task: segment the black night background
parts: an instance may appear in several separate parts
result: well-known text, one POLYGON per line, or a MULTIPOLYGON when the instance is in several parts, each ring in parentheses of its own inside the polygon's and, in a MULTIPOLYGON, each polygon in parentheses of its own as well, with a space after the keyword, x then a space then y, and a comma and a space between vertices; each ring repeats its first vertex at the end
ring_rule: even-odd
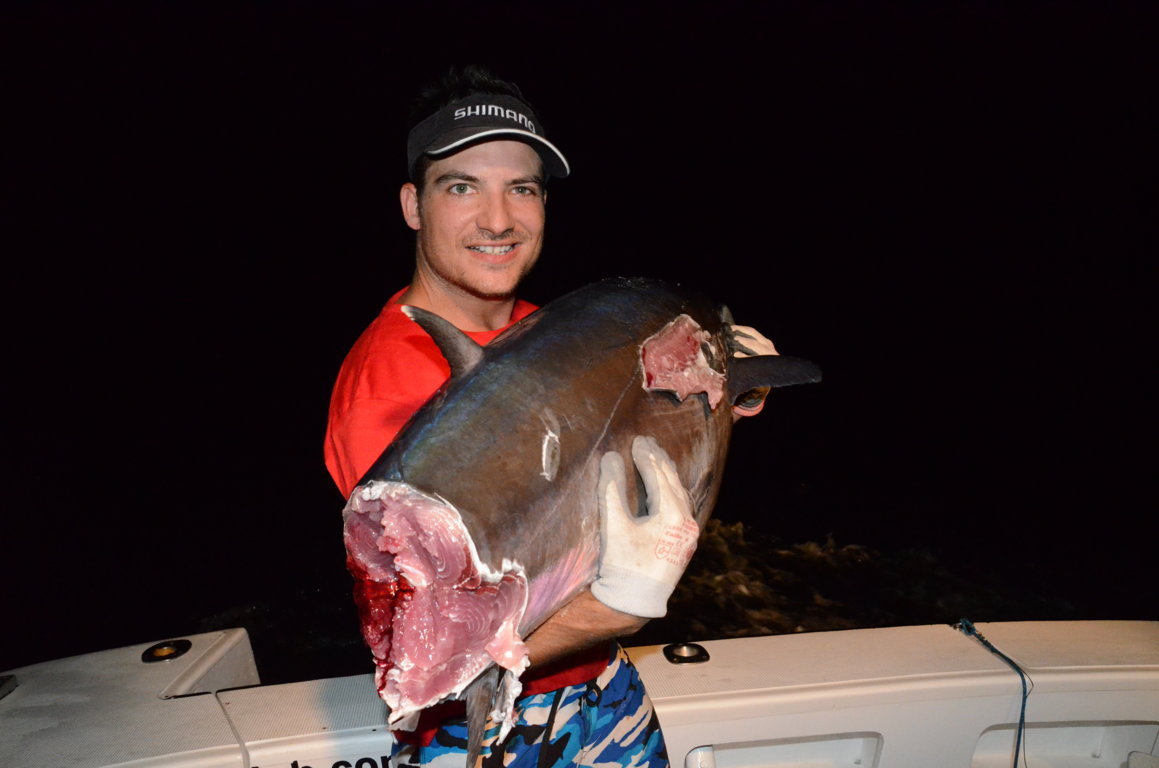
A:
POLYGON ((775 392, 761 417, 739 425, 702 570, 733 592, 766 589, 771 605, 721 606, 712 595, 684 594, 675 612, 700 615, 699 625, 656 624, 652 634, 711 633, 745 615, 771 632, 960 619, 1158 618, 1154 473, 1155 256, 1159 242, 1158 6, 1150 3, 727 3, 657 3, 263 3, 19 3, 0 11, 5 369, 1 668, 228 626, 249 627, 265 681, 371 671, 357 636, 341 539, 341 499, 322 466, 321 445, 330 385, 347 348, 412 269, 412 239, 398 212, 408 101, 450 63, 483 62, 521 87, 572 164, 573 177, 550 184, 548 246, 523 295, 539 304, 601 277, 642 274, 693 285, 775 340, 782 352, 812 358, 826 371, 822 385, 775 392))

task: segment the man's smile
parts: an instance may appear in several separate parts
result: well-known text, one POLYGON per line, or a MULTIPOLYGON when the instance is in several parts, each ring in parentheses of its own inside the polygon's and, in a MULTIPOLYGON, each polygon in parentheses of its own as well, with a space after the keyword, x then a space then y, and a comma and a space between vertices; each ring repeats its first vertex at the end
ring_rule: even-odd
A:
POLYGON ((517 246, 513 245, 489 246, 476 245, 478 246, 468 246, 469 249, 486 255, 497 256, 505 255, 513 250, 517 246))

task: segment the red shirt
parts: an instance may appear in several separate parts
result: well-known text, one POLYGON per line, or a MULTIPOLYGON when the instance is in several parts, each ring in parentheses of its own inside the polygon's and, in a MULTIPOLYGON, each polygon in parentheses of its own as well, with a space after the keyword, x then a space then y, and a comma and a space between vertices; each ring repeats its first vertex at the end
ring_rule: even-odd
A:
MULTIPOLYGON (((401 311, 400 298, 404 288, 394 295, 355 343, 342 364, 332 393, 324 449, 325 464, 343 496, 348 498, 358 482, 410 418, 450 376, 450 369, 432 338, 401 311)), ((509 325, 532 313, 538 307, 527 302, 516 301, 509 325)), ((464 333, 480 344, 490 343, 503 329, 464 333)))
MULTIPOLYGON (((399 300, 405 288, 392 297, 350 350, 342 365, 332 393, 324 449, 325 465, 344 497, 348 497, 362 477, 412 416, 450 376, 450 368, 432 338, 402 312, 399 300)), ((607 667, 610 646, 602 643, 557 663, 523 674, 523 695, 542 693, 593 679, 607 667)), ((535 305, 517 300, 508 326, 537 310, 535 305)), ((491 342, 501 330, 464 333, 482 345, 491 342)), ((450 712, 442 711, 441 717, 455 716, 454 706, 450 712)), ((426 731, 427 721, 419 727, 426 731)))

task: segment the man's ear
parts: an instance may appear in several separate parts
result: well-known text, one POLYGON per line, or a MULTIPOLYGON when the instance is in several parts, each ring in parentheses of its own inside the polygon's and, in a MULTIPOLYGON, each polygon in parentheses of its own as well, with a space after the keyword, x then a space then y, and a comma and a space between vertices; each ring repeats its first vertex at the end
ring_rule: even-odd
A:
POLYGON ((421 229, 421 220, 419 202, 419 197, 417 189, 413 183, 407 182, 400 188, 400 202, 404 219, 409 227, 416 231, 421 229))

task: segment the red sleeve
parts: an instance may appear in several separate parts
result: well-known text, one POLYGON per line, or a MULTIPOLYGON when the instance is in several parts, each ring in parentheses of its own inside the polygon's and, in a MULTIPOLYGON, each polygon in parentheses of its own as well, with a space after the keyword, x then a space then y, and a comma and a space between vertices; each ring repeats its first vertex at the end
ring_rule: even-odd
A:
POLYGON ((361 478, 379 457, 413 413, 413 406, 385 399, 371 400, 355 400, 341 415, 332 416, 324 453, 326 466, 344 497, 348 497, 361 478))
POLYGON ((397 304, 389 303, 352 346, 341 367, 332 392, 324 448, 325 464, 343 496, 347 498, 358 482, 410 418, 447 378, 450 370, 433 340, 401 312, 397 304))

